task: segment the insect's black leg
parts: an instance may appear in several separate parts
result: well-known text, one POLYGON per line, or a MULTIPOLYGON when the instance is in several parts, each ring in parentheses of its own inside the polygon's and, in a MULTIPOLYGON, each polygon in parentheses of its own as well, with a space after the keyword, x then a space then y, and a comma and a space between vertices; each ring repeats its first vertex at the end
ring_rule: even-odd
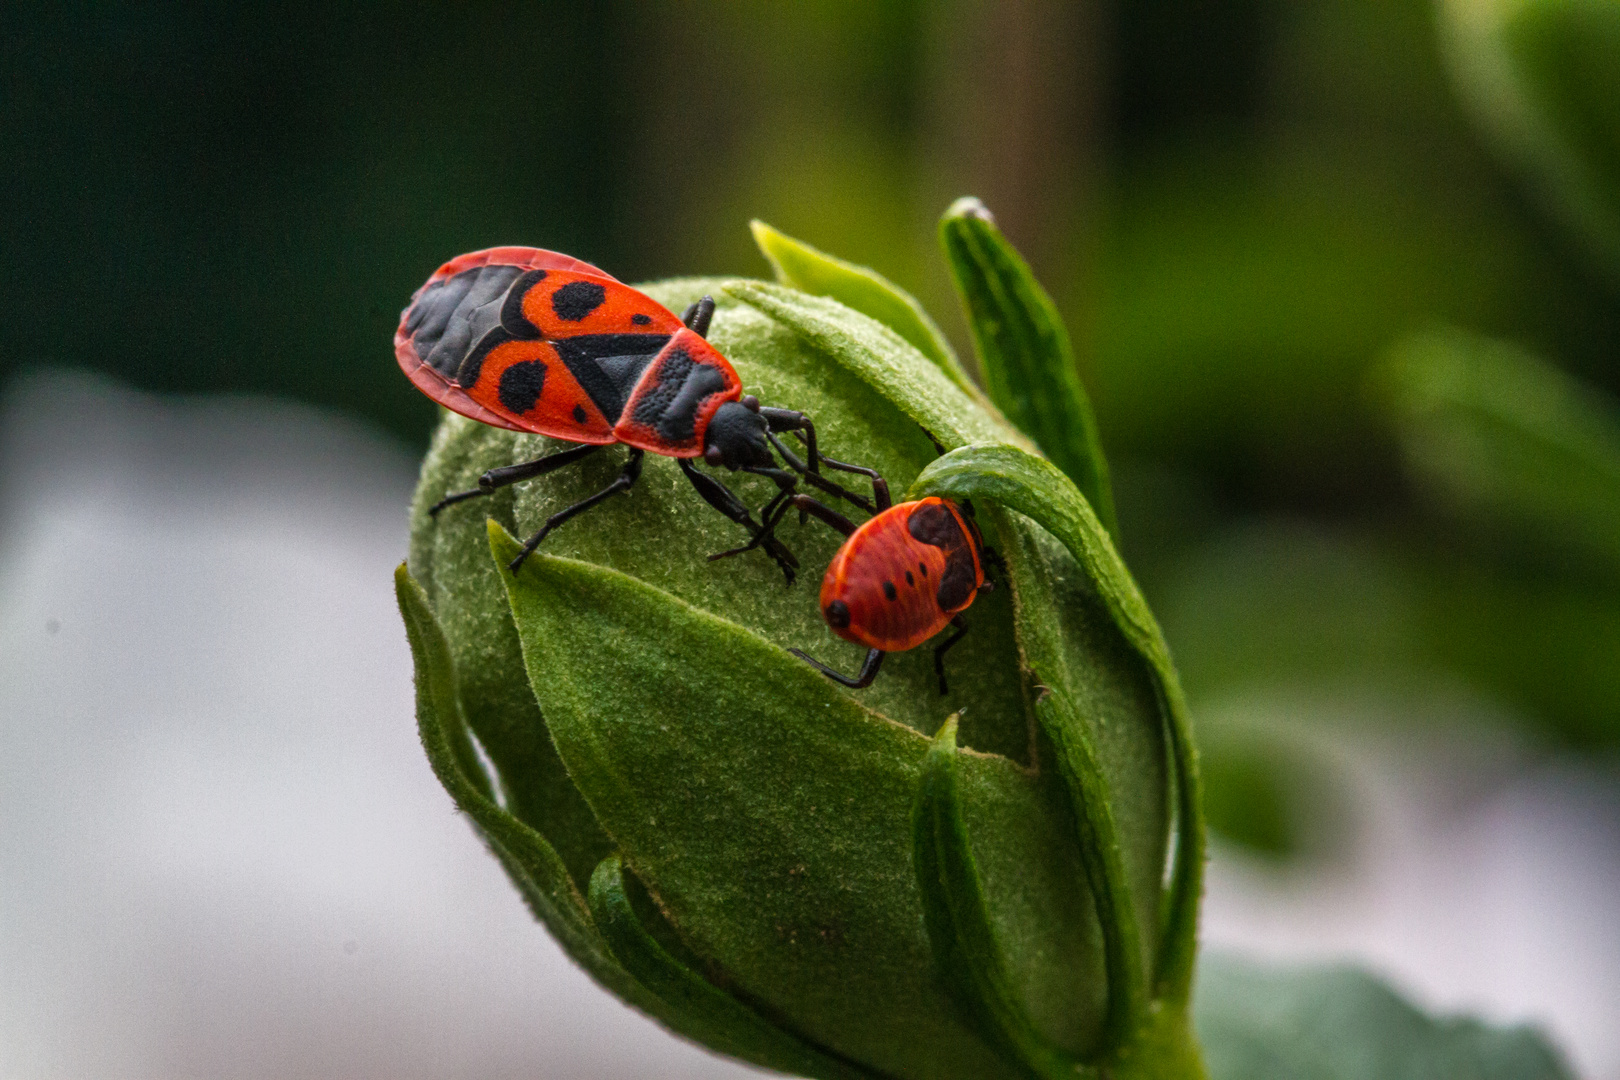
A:
POLYGON ((525 560, 539 545, 550 531, 615 494, 630 489, 639 477, 645 451, 639 448, 632 448, 620 475, 606 488, 589 497, 550 516, 542 526, 525 544, 521 552, 509 563, 509 568, 514 575, 525 560))
POLYGON ((798 649, 791 647, 788 651, 806 662, 826 676, 846 687, 854 689, 862 689, 868 687, 877 676, 885 653, 877 648, 870 649, 857 676, 851 678, 831 668, 798 649))
POLYGON ((767 430, 767 437, 784 461, 805 480, 821 490, 847 500, 871 514, 888 508, 889 496, 887 483, 875 470, 848 464, 814 454, 813 447, 809 463, 798 458, 774 431, 767 430), (812 466, 818 462, 840 470, 866 476, 872 479, 875 503, 856 493, 851 492, 827 478, 812 466))
POLYGON ((696 469, 687 458, 678 460, 685 475, 704 500, 727 517, 748 529, 750 533, 771 556, 782 570, 790 585, 794 579, 798 563, 791 551, 756 521, 746 505, 719 481, 696 469))
POLYGON ((690 305, 683 314, 682 322, 701 337, 706 337, 715 308, 715 303, 712 297, 705 295, 699 300, 690 305))
POLYGON ((795 494, 787 500, 788 506, 783 507, 783 514, 790 507, 798 508, 803 513, 815 516, 847 537, 856 531, 856 526, 850 520, 824 504, 807 495, 795 494))
POLYGON ((746 544, 733 549, 713 554, 708 557, 711 561, 740 554, 753 549, 772 538, 775 528, 790 509, 799 508, 802 515, 812 514, 847 536, 856 531, 856 526, 842 515, 809 496, 784 490, 761 512, 765 522, 765 527, 746 544))
POLYGON ((445 507, 470 499, 490 494, 502 487, 543 475, 575 462, 600 449, 601 445, 587 444, 529 461, 489 470, 478 479, 478 488, 452 494, 441 500, 429 509, 430 516, 434 516, 445 507))
POLYGON ((875 504, 878 513, 890 508, 892 504, 890 490, 885 478, 872 469, 840 461, 823 456, 820 462, 834 469, 868 477, 872 483, 875 504))
POLYGON ((943 697, 947 692, 947 685, 943 664, 945 652, 957 643, 967 633, 968 627, 964 620, 958 615, 952 619, 950 625, 955 628, 955 632, 943 642, 934 649, 934 665, 940 688, 940 693, 943 697))

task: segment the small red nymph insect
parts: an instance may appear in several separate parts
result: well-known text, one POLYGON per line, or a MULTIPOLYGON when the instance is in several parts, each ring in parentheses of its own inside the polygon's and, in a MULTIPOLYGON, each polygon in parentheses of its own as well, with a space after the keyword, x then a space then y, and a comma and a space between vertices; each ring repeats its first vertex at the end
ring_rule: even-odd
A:
POLYGON ((884 654, 916 648, 949 626, 956 630, 933 650, 941 695, 947 692, 943 655, 962 638, 968 628, 959 614, 972 604, 978 593, 994 587, 986 578, 986 561, 995 557, 985 544, 970 511, 948 499, 932 497, 890 506, 887 485, 879 479, 873 483, 880 512, 858 528, 831 509, 802 494, 790 497, 781 509, 795 506, 822 519, 848 536, 828 567, 818 600, 823 617, 836 635, 870 649, 857 676, 846 676, 797 649, 789 650, 834 680, 853 689, 869 686, 877 676, 884 654))
POLYGON ((446 495, 429 513, 576 462, 604 446, 621 442, 631 448, 621 474, 607 488, 551 516, 511 563, 513 572, 553 528, 637 482, 645 451, 677 459, 685 475, 706 502, 748 530, 753 540, 739 551, 763 546, 792 582, 797 559, 773 534, 779 505, 792 493, 800 477, 869 511, 872 503, 820 476, 820 465, 863 474, 870 471, 820 456, 811 419, 797 410, 762 407, 754 396, 743 396, 741 379, 728 360, 705 340, 715 303, 705 296, 679 318, 653 300, 581 260, 541 249, 504 246, 459 256, 437 269, 403 311, 395 339, 396 358, 407 376, 429 397, 453 411, 493 426, 550 436, 582 445, 534 460, 490 470, 481 476, 476 489, 446 495), (693 467, 696 457, 711 466, 766 475, 780 490, 756 520, 746 505, 720 482, 693 467), (798 459, 776 435, 794 430, 807 447, 806 461, 798 459), (789 468, 777 468, 773 447, 789 468))

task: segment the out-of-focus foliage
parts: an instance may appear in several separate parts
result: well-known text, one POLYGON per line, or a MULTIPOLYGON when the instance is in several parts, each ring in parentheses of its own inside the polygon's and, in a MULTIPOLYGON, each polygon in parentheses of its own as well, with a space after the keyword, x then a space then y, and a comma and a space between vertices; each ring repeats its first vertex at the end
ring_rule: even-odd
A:
POLYGON ((1459 90, 1478 122, 1504 157, 1538 188, 1537 193, 1620 287, 1620 94, 1620 7, 1606 0, 1444 0, 1438 6, 1449 60, 1459 90))
POLYGON ((1368 1080, 1470 1078, 1481 1080, 1559 1080, 1571 1074, 1540 1033, 1525 1027, 1498 1030, 1469 1019, 1430 1019, 1374 978, 1351 968, 1272 969, 1216 953, 1202 962, 1196 1021, 1206 1049, 1210 1080, 1368 1080))

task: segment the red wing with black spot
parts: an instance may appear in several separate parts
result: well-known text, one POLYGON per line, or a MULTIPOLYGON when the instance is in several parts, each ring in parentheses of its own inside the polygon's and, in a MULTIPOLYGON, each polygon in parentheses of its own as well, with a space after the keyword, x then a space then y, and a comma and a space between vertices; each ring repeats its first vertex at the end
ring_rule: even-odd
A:
POLYGON ((683 326, 666 308, 594 267, 565 255, 529 248, 497 248, 462 256, 442 266, 417 293, 402 315, 395 341, 397 359, 415 385, 441 404, 471 418, 503 428, 541 433, 577 442, 602 444, 616 441, 614 429, 648 367, 683 326))

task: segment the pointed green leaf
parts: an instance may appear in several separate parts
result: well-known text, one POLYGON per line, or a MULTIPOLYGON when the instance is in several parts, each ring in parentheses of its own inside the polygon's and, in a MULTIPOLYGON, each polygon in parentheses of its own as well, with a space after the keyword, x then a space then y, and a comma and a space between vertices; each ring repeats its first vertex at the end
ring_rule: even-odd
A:
POLYGON ((982 445, 953 450, 925 468, 907 494, 908 499, 938 494, 956 499, 985 499, 1029 517, 1065 547, 1088 576, 1122 634, 1147 667, 1160 701, 1172 758, 1176 765, 1177 841, 1161 945, 1155 965, 1155 996, 1185 1002, 1193 971, 1205 841, 1196 758, 1184 698, 1166 646, 1153 615, 1089 503, 1054 465, 1014 446, 982 445))
POLYGON ((1025 441, 1013 429, 998 424, 974 398, 933 363, 910 363, 898 357, 916 350, 892 329, 833 300, 778 286, 754 282, 735 282, 726 284, 725 291, 794 330, 811 345, 901 409, 948 449, 974 441, 1025 441))
POLYGON ((875 1075, 829 1054, 782 1029, 678 960, 649 933, 634 909, 621 856, 613 855, 603 860, 591 877, 589 896, 590 909, 618 959, 643 984, 683 1015, 686 1032, 713 1050, 765 1064, 791 1075, 839 1080, 865 1080, 875 1075))
POLYGON ((923 765, 913 817, 914 862, 935 962, 958 1004, 975 1019, 987 1039, 1002 1046, 1006 1054, 1023 1065, 1028 1076, 1041 1080, 1099 1075, 1072 1055, 1051 1043, 1030 1021, 1008 974, 995 933, 964 817, 957 771, 957 716, 951 716, 936 735, 923 765))
POLYGON ((964 392, 977 393, 941 331, 914 297, 872 269, 844 261, 782 233, 760 220, 750 222, 756 244, 771 264, 780 283, 813 295, 830 297, 892 329, 945 372, 964 392))
POLYGON ((1000 232, 986 208, 975 198, 957 200, 940 222, 940 238, 972 332, 988 394, 1013 424, 1035 441, 1043 453, 1075 483, 1117 543, 1117 527, 1109 473, 1089 398, 1081 382, 1069 336, 1055 305, 1019 254, 1000 232))
POLYGON ((1542 1036, 1528 1028, 1499 1029, 1470 1020, 1430 1019, 1366 973, 1340 967, 1271 968, 1219 954, 1203 958, 1194 1012, 1212 1080, 1571 1080, 1571 1076, 1542 1036))
MULTIPOLYGON (((928 739, 873 712, 802 663, 754 633, 615 570, 541 554, 506 580, 530 679, 569 771, 687 949, 724 972, 739 993, 816 1045, 880 1071, 917 1078, 1018 1076, 960 1017, 931 975, 931 954, 911 860, 911 802, 928 739)), ((971 831, 998 940, 1016 943, 1010 977, 1045 1036, 1074 1053, 1094 1047, 1102 1025, 1105 981, 1093 914, 1062 785, 994 754, 971 754, 961 766, 965 813, 971 831)), ((490 538, 497 563, 515 555, 516 541, 497 528, 490 538)))

